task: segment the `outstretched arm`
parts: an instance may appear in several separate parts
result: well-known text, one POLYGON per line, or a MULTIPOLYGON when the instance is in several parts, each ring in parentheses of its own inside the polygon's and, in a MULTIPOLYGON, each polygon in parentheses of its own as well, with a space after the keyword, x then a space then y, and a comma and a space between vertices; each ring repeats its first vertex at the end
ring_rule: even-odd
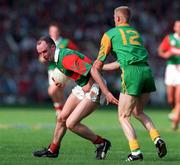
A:
POLYGON ((99 70, 101 70, 102 66, 103 68, 103 63, 101 61, 97 60, 94 62, 94 63, 93 67, 92 67, 90 72, 92 77, 93 77, 93 78, 99 85, 102 91, 106 97, 107 101, 107 103, 112 103, 118 105, 118 101, 112 94, 108 89, 104 82, 100 73, 99 70))
POLYGON ((116 61, 114 62, 113 62, 106 64, 103 65, 102 70, 106 71, 110 71, 114 70, 119 69, 120 66, 118 62, 116 61))

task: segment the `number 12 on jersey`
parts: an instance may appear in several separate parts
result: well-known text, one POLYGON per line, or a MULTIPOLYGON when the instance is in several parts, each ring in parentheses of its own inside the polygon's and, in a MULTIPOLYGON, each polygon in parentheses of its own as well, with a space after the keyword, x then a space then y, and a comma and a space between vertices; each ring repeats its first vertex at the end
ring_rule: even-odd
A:
POLYGON ((137 31, 133 30, 125 30, 119 29, 122 39, 123 44, 125 45, 129 44, 134 45, 142 45, 140 41, 139 42, 140 38, 140 37, 137 31))

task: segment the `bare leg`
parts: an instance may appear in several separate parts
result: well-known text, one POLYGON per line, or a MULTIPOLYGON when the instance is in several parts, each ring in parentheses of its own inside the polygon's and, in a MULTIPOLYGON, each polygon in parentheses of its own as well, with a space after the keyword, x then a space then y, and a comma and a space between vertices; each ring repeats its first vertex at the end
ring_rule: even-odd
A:
POLYGON ((60 113, 61 109, 62 110, 64 102, 64 87, 58 87, 54 84, 51 84, 48 88, 48 93, 52 100, 54 105, 54 109, 56 110, 56 114, 57 116, 59 112, 60 113))
POLYGON ((171 105, 173 108, 175 104, 175 87, 173 86, 168 85, 166 88, 167 92, 167 98, 169 105, 171 105))
POLYGON ((166 146, 164 141, 160 138, 160 135, 158 131, 153 124, 153 123, 149 117, 143 112, 144 107, 147 102, 149 98, 149 94, 142 94, 138 100, 137 105, 134 109, 133 111, 133 115, 140 121, 149 132, 151 138, 155 145, 156 146, 158 155, 160 158, 165 156, 167 152, 166 146))
POLYGON ((91 113, 92 113, 95 108, 98 105, 87 98, 84 98, 76 107, 72 113, 71 113, 66 122, 66 124, 67 128, 81 137, 91 141, 94 144, 96 144, 96 159, 104 159, 106 156, 106 154, 109 149, 111 145, 110 141, 99 136, 94 133, 93 131, 83 124, 80 123, 80 121, 86 117, 91 113))
POLYGON ((127 162, 128 161, 139 160, 143 160, 143 156, 140 149, 137 139, 137 138, 135 130, 132 125, 130 121, 130 119, 133 109, 136 107, 139 97, 137 97, 125 94, 120 94, 119 101, 118 111, 119 115, 119 120, 123 129, 123 131, 128 141, 131 153, 128 156, 127 162))
POLYGON ((142 94, 138 100, 137 102, 137 106, 134 108, 133 113, 133 114, 136 118, 137 119, 143 124, 145 128, 149 131, 153 129, 155 129, 155 128, 150 118, 143 112, 145 104, 148 102, 149 98, 149 94, 142 94))
POLYGON ((120 94, 119 101, 118 112, 119 116, 119 120, 123 129, 124 133, 128 140, 129 141, 134 140, 132 139, 136 139, 136 134, 134 129, 130 122, 130 117, 133 110, 136 105, 138 98, 136 97, 124 94, 120 94))
POLYGON ((80 123, 80 121, 91 113, 93 112, 97 105, 98 104, 93 102, 87 98, 84 98, 77 106, 72 113, 71 113, 66 122, 67 128, 71 130, 71 131, 84 138, 93 141, 95 141, 97 137, 97 135, 93 133, 93 131, 88 128, 88 127, 83 124, 80 123))
POLYGON ((72 94, 71 93, 67 100, 63 108, 62 112, 58 115, 55 129, 54 134, 53 141, 51 141, 55 144, 59 144, 61 141, 66 131, 66 120, 70 114, 71 114, 74 109, 78 104, 80 101, 77 97, 72 94))
POLYGON ((51 143, 48 149, 41 150, 39 151, 35 151, 33 154, 38 157, 49 157, 54 158, 58 157, 60 144, 64 135, 65 135, 67 129, 66 126, 66 120, 70 114, 78 104, 80 101, 77 97, 72 94, 70 94, 60 114, 59 112, 57 118, 56 122, 56 126, 54 131, 54 135, 51 143))
POLYGON ((175 95, 175 108, 174 117, 172 121, 172 126, 175 131, 178 127, 178 126, 180 119, 180 85, 178 85, 176 86, 175 95))

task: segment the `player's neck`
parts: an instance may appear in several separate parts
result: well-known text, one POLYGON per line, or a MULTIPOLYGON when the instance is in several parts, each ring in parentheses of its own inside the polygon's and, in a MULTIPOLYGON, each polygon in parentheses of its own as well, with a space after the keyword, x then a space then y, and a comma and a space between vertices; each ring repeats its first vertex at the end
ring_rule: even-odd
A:
POLYGON ((121 22, 116 25, 117 26, 128 26, 130 25, 126 22, 121 22))

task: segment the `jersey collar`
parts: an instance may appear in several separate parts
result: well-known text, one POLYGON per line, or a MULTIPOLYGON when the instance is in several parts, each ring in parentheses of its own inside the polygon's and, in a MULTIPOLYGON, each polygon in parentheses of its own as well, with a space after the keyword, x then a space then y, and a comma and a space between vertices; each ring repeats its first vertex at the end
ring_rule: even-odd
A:
POLYGON ((55 45, 59 45, 57 44, 60 43, 62 39, 60 36, 55 42, 55 45))
POLYGON ((59 48, 56 48, 54 56, 54 62, 57 63, 58 63, 60 50, 59 48))

